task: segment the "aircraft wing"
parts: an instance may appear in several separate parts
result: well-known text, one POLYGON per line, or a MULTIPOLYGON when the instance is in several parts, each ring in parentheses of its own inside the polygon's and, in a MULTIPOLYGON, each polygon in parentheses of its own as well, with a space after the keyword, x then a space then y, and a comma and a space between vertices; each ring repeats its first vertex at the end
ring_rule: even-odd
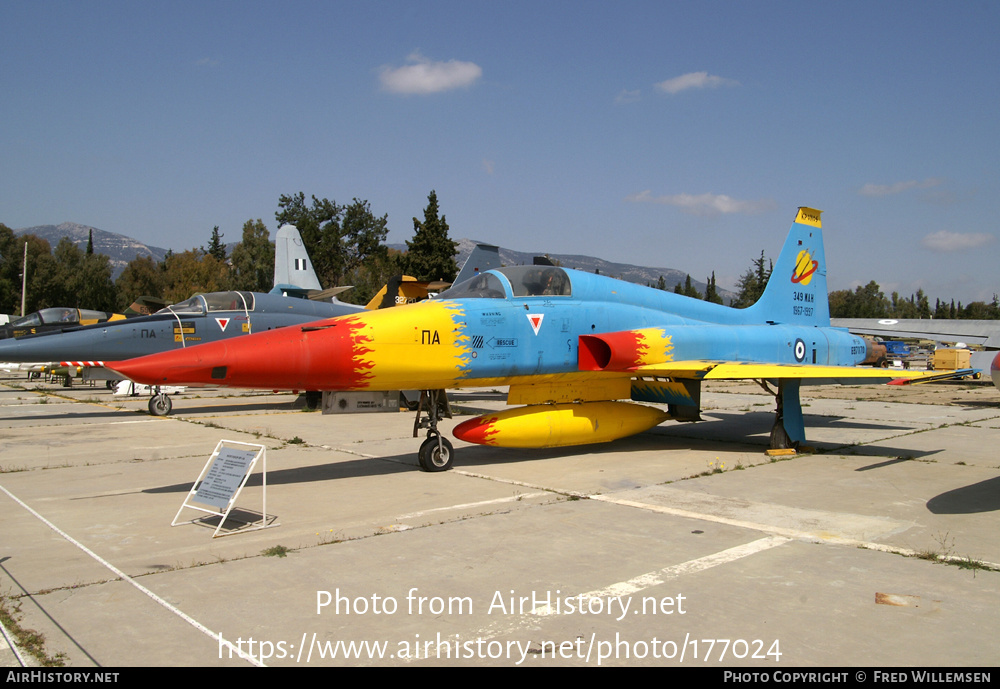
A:
POLYGON ((792 379, 808 384, 867 384, 871 383, 912 384, 959 377, 973 374, 974 368, 946 372, 897 370, 863 367, 806 365, 742 362, 679 361, 645 365, 630 369, 635 376, 659 376, 680 379, 709 380, 792 379))
POLYGON ((963 342, 982 345, 994 349, 1000 348, 1000 321, 990 320, 927 319, 831 319, 831 326, 846 328, 852 333, 879 336, 885 339, 902 338, 920 338, 948 342, 963 342))

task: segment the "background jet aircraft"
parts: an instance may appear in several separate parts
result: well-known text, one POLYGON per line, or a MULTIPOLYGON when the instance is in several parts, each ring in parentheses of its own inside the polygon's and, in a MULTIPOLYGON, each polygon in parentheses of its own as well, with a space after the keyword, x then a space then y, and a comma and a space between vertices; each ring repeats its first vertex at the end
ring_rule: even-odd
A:
MULTIPOLYGON (((60 362, 68 366, 100 368, 105 360, 121 360, 272 329, 295 325, 361 311, 362 307, 336 301, 320 301, 282 296, 283 292, 305 295, 320 287, 296 228, 287 224, 278 230, 275 265, 275 290, 268 294, 240 291, 197 294, 184 301, 164 308, 154 314, 77 327, 63 327, 59 333, 43 333, 0 342, 0 362, 60 362)), ((172 404, 166 395, 156 395, 150 401, 150 412, 159 415, 169 413, 172 404)))
POLYGON ((509 385, 508 404, 526 405, 462 422, 453 430, 457 438, 476 443, 516 447, 550 447, 608 441, 647 430, 667 419, 698 420, 702 379, 755 379, 776 385, 777 417, 771 445, 783 447, 805 440, 799 385, 832 382, 880 382, 928 375, 909 371, 890 374, 880 369, 854 367, 869 355, 865 340, 830 326, 820 212, 800 207, 762 298, 752 308, 736 309, 592 274, 548 266, 519 266, 487 271, 429 300, 397 308, 352 315, 110 365, 135 381, 151 384, 209 384, 286 389, 351 390, 424 389, 415 430, 426 411, 427 436, 418 455, 422 468, 434 472, 450 468, 454 450, 436 428, 440 417, 448 415, 443 388, 509 385), (621 400, 667 404, 667 411, 621 400))
POLYGON ((995 386, 1000 390, 1000 325, 1000 321, 992 320, 932 319, 887 319, 833 319, 832 324, 836 327, 843 327, 856 334, 878 336, 884 339, 913 338, 949 343, 964 342, 983 346, 984 351, 972 352, 971 361, 971 368, 984 370, 989 368, 995 386))
POLYGON ((52 307, 37 311, 13 320, 9 323, 0 326, 0 340, 42 333, 63 331, 64 329, 111 321, 123 320, 126 315, 107 312, 65 307, 52 307))

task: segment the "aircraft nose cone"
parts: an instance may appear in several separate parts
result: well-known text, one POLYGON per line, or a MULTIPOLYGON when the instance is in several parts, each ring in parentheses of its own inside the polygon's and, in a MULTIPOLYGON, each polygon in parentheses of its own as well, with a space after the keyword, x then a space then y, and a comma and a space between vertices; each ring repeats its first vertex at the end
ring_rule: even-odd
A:
POLYGON ((165 352, 117 362, 105 362, 105 367, 114 371, 135 382, 150 385, 177 384, 207 384, 218 378, 217 367, 191 357, 190 350, 178 350, 180 351, 165 352))
POLYGON ((355 371, 354 359, 364 348, 352 338, 352 320, 334 319, 305 326, 288 327, 109 364, 108 367, 137 382, 153 385, 199 385, 280 390, 323 389, 357 389, 365 386, 364 372, 355 371))

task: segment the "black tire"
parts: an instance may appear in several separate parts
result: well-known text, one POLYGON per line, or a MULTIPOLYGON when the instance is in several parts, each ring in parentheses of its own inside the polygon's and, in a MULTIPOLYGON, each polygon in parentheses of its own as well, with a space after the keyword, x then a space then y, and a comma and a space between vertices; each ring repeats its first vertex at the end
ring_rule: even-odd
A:
POLYGON ((788 435, 781 421, 776 421, 774 424, 770 433, 770 441, 769 445, 770 449, 797 449, 797 443, 793 442, 788 435))
POLYGON ((150 414, 156 416, 164 416, 169 415, 172 409, 172 402, 168 395, 162 393, 152 396, 148 406, 150 414))
POLYGON ((429 437, 421 445, 418 454, 419 464, 424 471, 431 472, 447 471, 452 467, 454 455, 453 445, 445 438, 441 437, 439 442, 439 437, 429 437))

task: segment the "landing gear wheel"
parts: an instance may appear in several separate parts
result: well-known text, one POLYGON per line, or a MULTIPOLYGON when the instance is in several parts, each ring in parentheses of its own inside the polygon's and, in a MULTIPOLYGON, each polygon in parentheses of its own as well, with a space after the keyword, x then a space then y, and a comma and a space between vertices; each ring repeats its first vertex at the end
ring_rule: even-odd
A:
POLYGON ((454 454, 453 446, 446 438, 439 436, 430 436, 421 445, 418 454, 419 463, 423 470, 429 472, 437 472, 449 470, 452 466, 454 454))
POLYGON ((429 472, 438 472, 445 471, 451 468, 454 454, 453 445, 437 431, 437 425, 440 418, 451 418, 451 413, 445 390, 425 390, 421 393, 413 429, 413 437, 418 437, 418 431, 422 428, 428 428, 426 440, 421 444, 418 454, 419 463, 422 469, 429 472), (425 412, 427 419, 421 418, 425 412))
POLYGON ((306 409, 313 410, 320 409, 322 402, 322 391, 306 391, 305 396, 305 405, 306 409))
POLYGON ((797 449, 797 444, 790 439, 780 419, 773 426, 770 435, 770 449, 797 449))
POLYGON ((151 415, 158 416, 167 416, 171 411, 172 407, 172 403, 168 395, 160 393, 155 395, 150 399, 148 407, 151 415))

